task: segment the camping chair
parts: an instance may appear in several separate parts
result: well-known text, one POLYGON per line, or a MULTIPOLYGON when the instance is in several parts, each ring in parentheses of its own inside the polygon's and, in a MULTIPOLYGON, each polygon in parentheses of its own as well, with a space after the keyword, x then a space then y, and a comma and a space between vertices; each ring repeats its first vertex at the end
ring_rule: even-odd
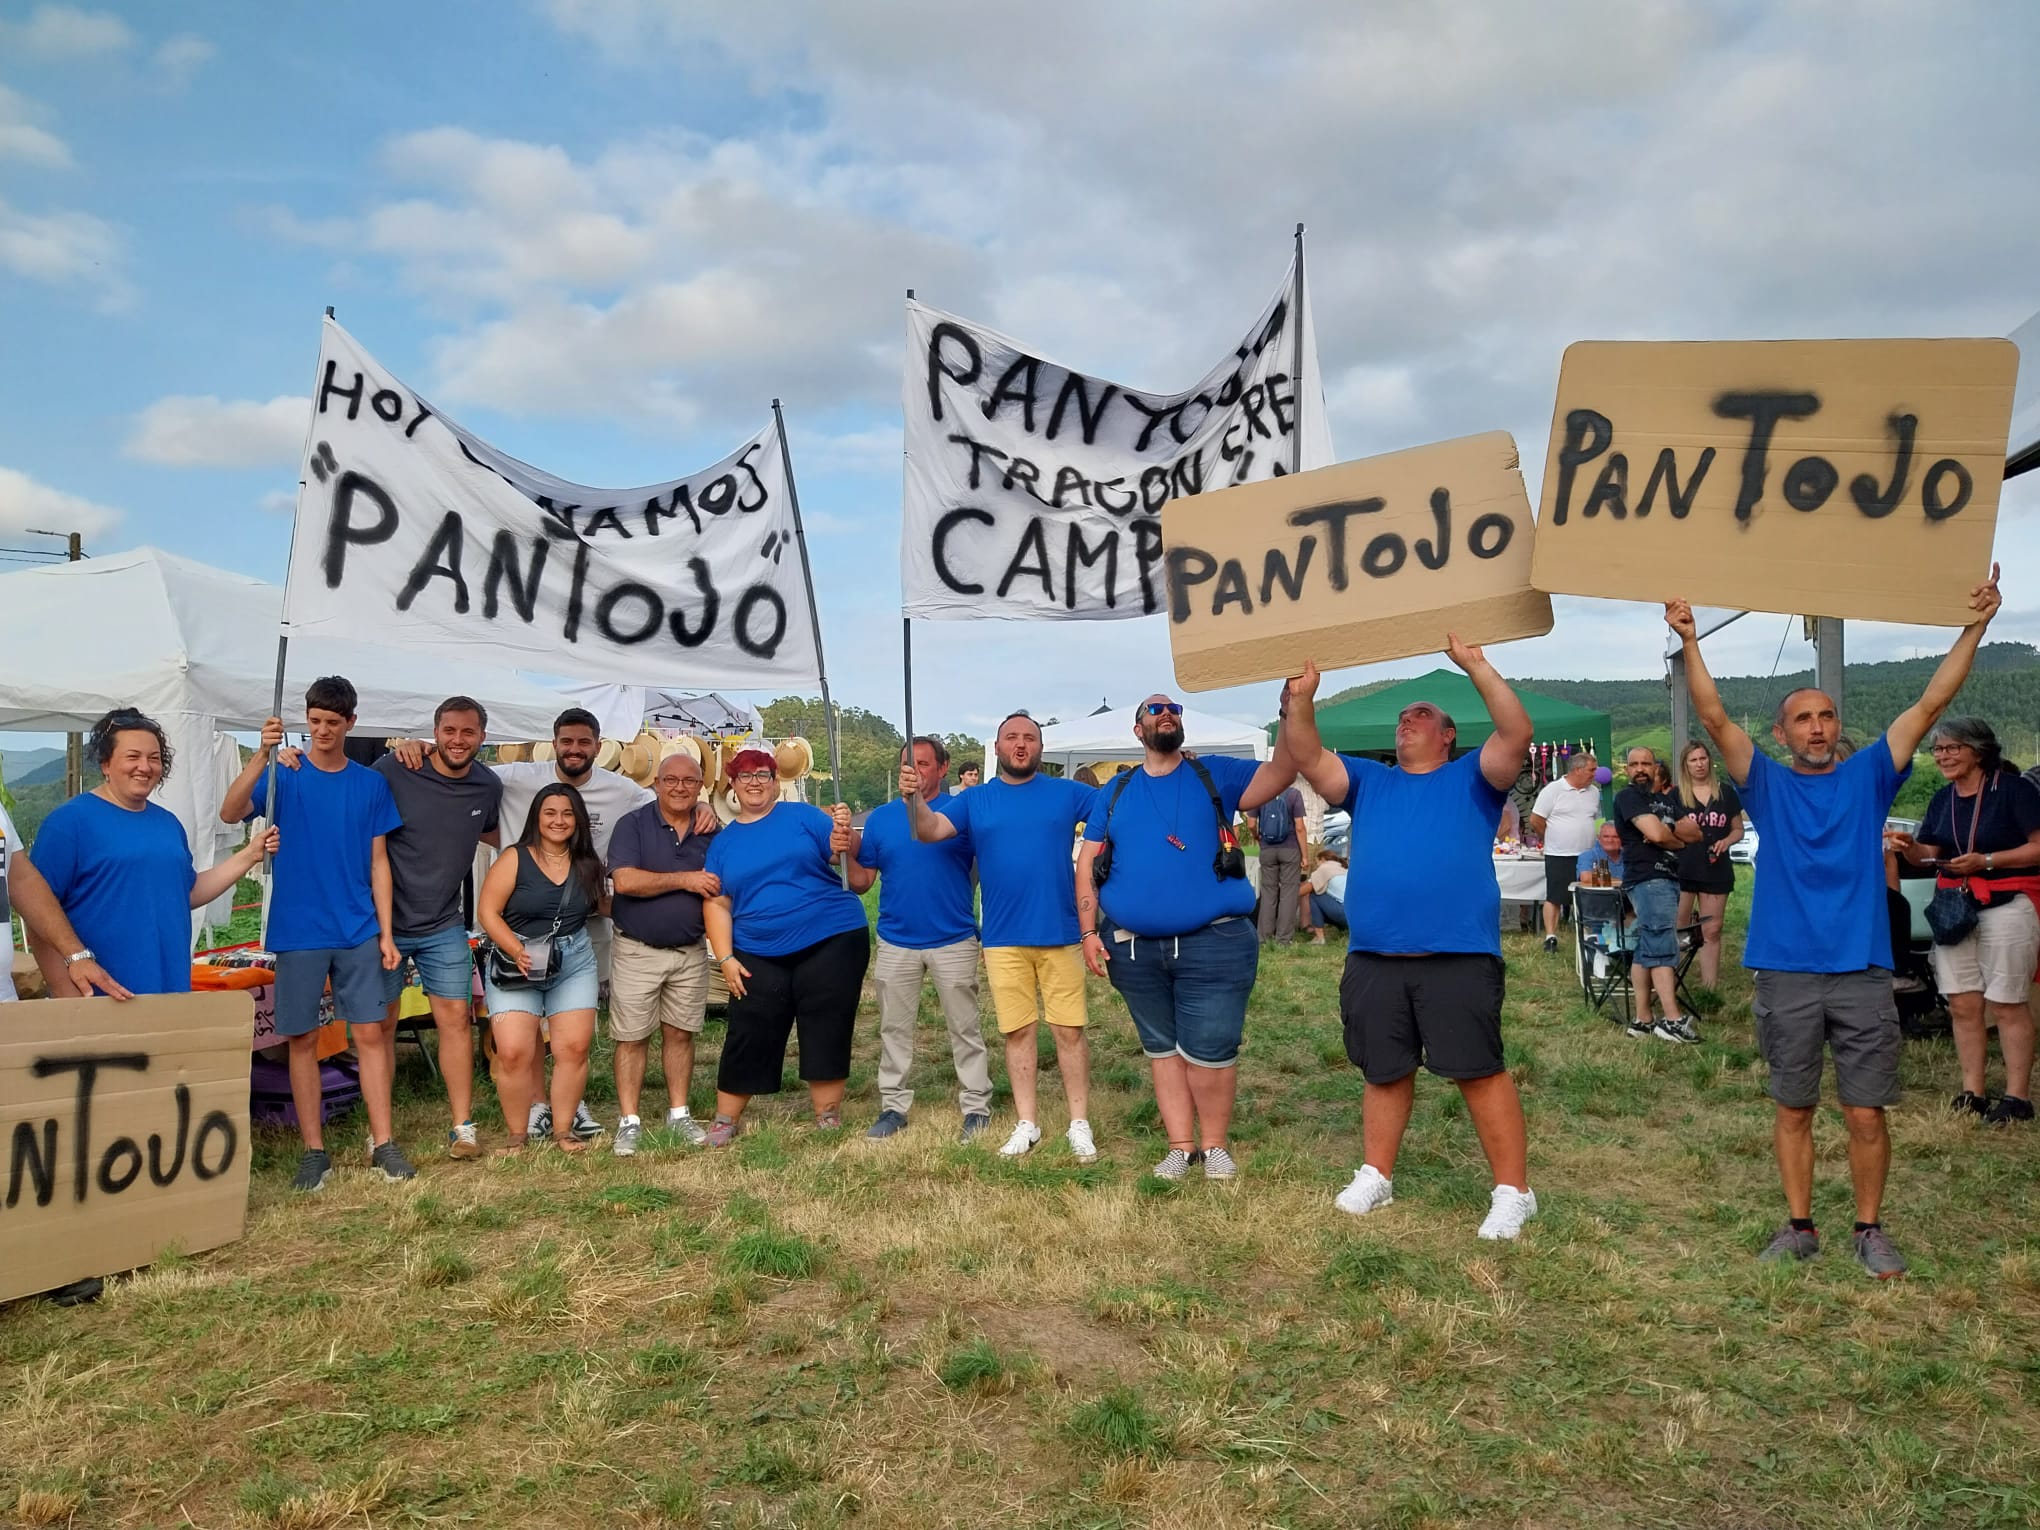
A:
MULTIPOLYGON (((1597 1013, 1615 1005, 1610 1018, 1626 1025, 1633 1016, 1632 970, 1634 953, 1634 923, 1623 887, 1595 887, 1574 883, 1570 887, 1576 943, 1576 963, 1584 998, 1597 1013)), ((1683 1013, 1693 1013, 1696 1009, 1685 978, 1702 945, 1702 925, 1697 922, 1676 929, 1679 956, 1674 969, 1675 991, 1683 1013)))

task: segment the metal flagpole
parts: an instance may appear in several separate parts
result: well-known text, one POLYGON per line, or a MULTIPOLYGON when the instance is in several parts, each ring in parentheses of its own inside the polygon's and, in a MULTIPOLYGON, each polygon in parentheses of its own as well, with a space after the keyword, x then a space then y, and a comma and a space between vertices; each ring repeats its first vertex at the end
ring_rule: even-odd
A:
MULTIPOLYGON (((912 689, 912 658, 911 619, 903 610, 902 617, 904 717, 905 742, 904 747, 908 760, 914 761, 918 771, 918 755, 914 748, 914 736, 912 689)), ((905 292, 909 303, 915 299, 915 289, 909 287, 905 292)), ((923 795, 917 774, 916 795, 923 795)))
MULTIPOLYGON (((279 631, 271 714, 281 720, 285 679, 288 638, 279 631)), ((276 785, 279 750, 272 750, 266 774, 264 815, 269 827, 277 826, 276 785)), ((272 856, 265 850, 263 861, 264 893, 261 920, 260 940, 265 950, 273 887, 272 856)), ((306 442, 308 452, 315 425, 320 377, 316 364, 306 442)), ((286 565, 286 606, 291 557, 294 553, 296 518, 294 514, 291 542, 286 565)), ((329 304, 324 310, 324 318, 335 319, 335 308, 329 304)), ((300 495, 305 486, 301 478, 300 495)))
MULTIPOLYGON (((841 761, 837 722, 827 678, 818 608, 800 513, 797 492, 780 400, 774 397, 772 405, 789 502, 814 637, 819 685, 824 709, 831 771, 833 801, 842 804, 841 761)), ((849 884, 848 856, 838 865, 845 890, 849 884)))
POLYGON ((1293 368, 1294 428, 1292 437, 1290 471, 1294 473, 1302 471, 1304 395, 1304 333, 1305 315, 1304 238, 1305 224, 1298 222, 1295 229, 1294 286, 1291 320, 1293 327, 1293 368))

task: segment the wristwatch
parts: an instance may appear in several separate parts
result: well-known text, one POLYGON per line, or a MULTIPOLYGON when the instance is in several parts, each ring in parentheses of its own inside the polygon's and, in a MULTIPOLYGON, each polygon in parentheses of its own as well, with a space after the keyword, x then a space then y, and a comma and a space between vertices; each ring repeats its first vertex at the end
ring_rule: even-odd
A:
POLYGON ((89 948, 83 948, 64 958, 64 965, 68 969, 81 961, 96 960, 96 954, 89 948))

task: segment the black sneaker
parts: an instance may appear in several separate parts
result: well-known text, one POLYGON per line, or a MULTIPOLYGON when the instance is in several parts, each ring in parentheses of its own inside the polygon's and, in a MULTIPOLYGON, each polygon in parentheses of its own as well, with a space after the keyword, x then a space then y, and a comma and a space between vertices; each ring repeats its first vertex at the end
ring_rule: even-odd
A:
POLYGON ((865 1135, 870 1139, 882 1139, 898 1133, 906 1128, 908 1119, 905 1113, 888 1109, 882 1111, 865 1135))
POLYGON ((416 1170, 393 1139, 373 1148, 370 1157, 371 1166, 381 1171, 386 1179, 393 1182, 410 1180, 416 1177, 416 1170))
POLYGON ((69 1307, 91 1303, 100 1299, 104 1289, 103 1277, 91 1276, 68 1284, 45 1293, 45 1298, 55 1306, 69 1307))
MULTIPOLYGON (((1967 1112, 1987 1119, 1992 1104, 1986 1096, 1965 1090, 1952 1097, 1949 1107, 1951 1111, 1959 1113, 1967 1112)), ((2030 1116, 2030 1105, 2027 1110, 2030 1116)))
POLYGON ((974 1112, 963 1115, 960 1143, 969 1144, 990 1127, 990 1114, 982 1112, 974 1112))
POLYGON ((332 1162, 329 1154, 323 1149, 307 1149, 303 1154, 292 1183, 293 1191, 301 1193, 314 1193, 323 1189, 332 1171, 332 1162))
POLYGON ((1984 1115, 1985 1124, 1993 1126, 2003 1126, 2018 1122, 2031 1122, 2035 1116, 2034 1106, 2029 1100, 2013 1096, 2006 1095, 1995 1102, 1984 1115))
POLYGON ((1555 953, 1558 949, 1559 942, 1555 935, 1548 935, 1544 937, 1543 948, 1546 953, 1555 953))
POLYGON ((1649 1017, 1645 1017, 1633 1018, 1624 1025, 1624 1034, 1631 1039, 1653 1039, 1655 1028, 1649 1017))

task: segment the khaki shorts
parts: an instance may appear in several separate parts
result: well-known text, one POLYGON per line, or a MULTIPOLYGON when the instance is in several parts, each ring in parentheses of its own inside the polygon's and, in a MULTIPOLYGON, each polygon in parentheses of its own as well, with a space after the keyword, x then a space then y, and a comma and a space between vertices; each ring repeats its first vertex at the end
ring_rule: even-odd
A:
POLYGON ((614 937, 609 1010, 610 1035, 615 1042, 647 1041, 662 1024, 691 1034, 702 1031, 709 986, 710 968, 706 940, 685 947, 668 949, 645 945, 619 932, 614 937))
POLYGON ((985 947, 983 955, 998 1028, 1002 1035, 1018 1032, 1042 1019, 1055 1026, 1082 1028, 1087 1024, 1084 963, 1080 946, 985 947))
POLYGON ((1937 984, 1944 995, 1981 993, 1988 1003, 2010 1005, 2028 1002, 2036 963, 2040 963, 2040 920, 2031 901, 2024 894, 1999 895, 1979 912, 1977 927, 1961 942, 1953 946, 1936 945, 1931 949, 1937 984))

